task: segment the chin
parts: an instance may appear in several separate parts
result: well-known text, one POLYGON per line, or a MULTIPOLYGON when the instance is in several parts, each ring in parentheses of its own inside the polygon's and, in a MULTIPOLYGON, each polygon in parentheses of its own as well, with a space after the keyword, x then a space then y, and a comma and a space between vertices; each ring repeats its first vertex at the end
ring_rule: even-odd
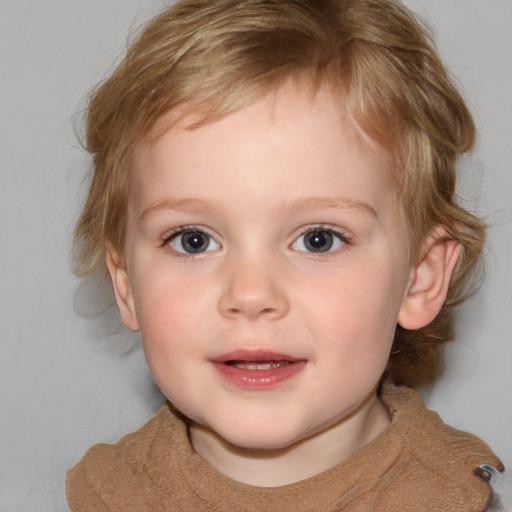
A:
POLYGON ((273 450, 282 450, 292 446, 304 438, 295 432, 291 432, 281 429, 277 431, 274 429, 246 429, 241 428, 236 430, 222 431, 216 433, 227 443, 239 449, 264 451, 273 450))

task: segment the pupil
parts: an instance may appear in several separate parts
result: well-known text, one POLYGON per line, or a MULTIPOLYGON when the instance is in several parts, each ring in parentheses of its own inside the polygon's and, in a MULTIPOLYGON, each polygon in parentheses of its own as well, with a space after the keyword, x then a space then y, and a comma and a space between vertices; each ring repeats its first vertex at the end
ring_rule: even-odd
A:
POLYGON ((313 252, 326 252, 332 247, 333 243, 333 238, 331 233, 327 231, 314 231, 307 234, 305 240, 305 244, 308 249, 313 252))
POLYGON ((182 240, 182 244, 184 248, 187 252, 194 253, 202 252, 206 249, 207 243, 206 237, 203 233, 197 232, 191 232, 191 233, 184 235, 182 240))

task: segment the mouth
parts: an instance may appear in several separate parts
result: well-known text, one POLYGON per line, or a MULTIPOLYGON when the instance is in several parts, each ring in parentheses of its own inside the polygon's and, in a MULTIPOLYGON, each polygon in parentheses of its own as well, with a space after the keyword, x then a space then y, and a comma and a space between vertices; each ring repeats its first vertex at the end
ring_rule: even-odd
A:
POLYGON ((294 377, 298 374, 305 368, 307 361, 286 355, 267 352, 255 352, 239 351, 224 355, 212 361, 216 369, 224 380, 237 387, 249 390, 261 390, 275 387, 294 377))
POLYGON ((290 360, 282 361, 234 361, 230 360, 225 362, 226 365, 241 369, 250 370, 270 370, 283 367, 294 363, 294 361, 288 361, 290 360))

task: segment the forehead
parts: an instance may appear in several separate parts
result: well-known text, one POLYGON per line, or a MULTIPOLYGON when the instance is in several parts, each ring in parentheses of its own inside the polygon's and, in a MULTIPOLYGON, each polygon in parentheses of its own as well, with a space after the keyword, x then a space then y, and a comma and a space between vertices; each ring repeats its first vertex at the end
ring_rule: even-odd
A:
POLYGON ((252 195, 262 201, 271 200, 273 196, 302 194, 321 197, 329 191, 336 196, 351 195, 379 203, 395 196, 390 177, 387 155, 362 132, 342 104, 324 88, 314 93, 289 82, 279 89, 261 98, 254 103, 221 119, 190 130, 189 125, 194 122, 193 115, 174 125, 157 138, 144 141, 137 145, 133 154, 130 202, 138 202, 140 207, 165 198, 165 194, 222 197, 223 190, 240 195, 252 195))

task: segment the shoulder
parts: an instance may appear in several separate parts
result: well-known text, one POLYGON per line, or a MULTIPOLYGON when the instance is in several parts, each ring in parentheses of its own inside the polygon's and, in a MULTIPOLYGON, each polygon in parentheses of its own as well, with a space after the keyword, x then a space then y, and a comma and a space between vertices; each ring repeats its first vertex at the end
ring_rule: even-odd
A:
POLYGON ((417 494, 419 499, 423 496, 428 496, 429 501, 428 510, 453 510, 484 511, 492 500, 492 490, 482 466, 493 467, 500 471, 504 469, 502 464, 486 443, 472 434, 454 429, 443 422, 437 413, 426 408, 419 394, 413 389, 388 386, 383 389, 382 399, 393 417, 392 427, 395 436, 400 437, 402 449, 396 467, 402 467, 401 475, 389 487, 395 487, 395 492, 417 494))
POLYGON ((152 469, 160 458, 172 459, 172 454, 180 452, 182 440, 186 438, 186 426, 174 414, 167 404, 154 417, 138 430, 125 436, 115 444, 98 444, 90 448, 79 462, 66 475, 66 495, 72 511, 91 510, 99 511, 122 510, 136 510, 136 508, 111 508, 109 504, 116 501, 124 494, 129 494, 133 499, 133 494, 125 492, 131 489, 153 489, 158 486, 152 475, 152 469))

